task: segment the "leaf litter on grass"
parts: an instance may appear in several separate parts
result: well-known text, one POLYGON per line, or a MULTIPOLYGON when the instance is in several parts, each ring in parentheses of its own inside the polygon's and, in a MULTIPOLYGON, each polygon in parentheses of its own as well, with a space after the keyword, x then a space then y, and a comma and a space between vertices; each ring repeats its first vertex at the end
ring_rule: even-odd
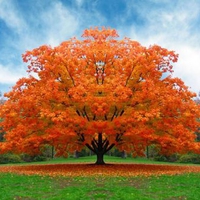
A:
POLYGON ((48 164, 46 165, 20 165, 4 166, 0 166, 0 173, 12 173, 28 175, 37 174, 37 175, 60 176, 66 176, 70 177, 83 176, 123 176, 125 177, 136 176, 167 175, 174 175, 186 173, 200 173, 200 166, 193 166, 169 165, 147 164, 115 164, 103 165, 97 166, 99 165, 81 164, 48 164))

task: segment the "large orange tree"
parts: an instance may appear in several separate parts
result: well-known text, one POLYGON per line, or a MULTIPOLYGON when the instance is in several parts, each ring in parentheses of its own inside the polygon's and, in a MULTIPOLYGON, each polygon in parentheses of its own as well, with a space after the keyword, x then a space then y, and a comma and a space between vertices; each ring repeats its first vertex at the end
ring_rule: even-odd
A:
POLYGON ((6 94, 7 100, 0 110, 0 116, 3 120, 0 125, 6 133, 4 141, 0 143, 0 153, 9 151, 17 153, 25 152, 31 154, 38 154, 47 144, 55 147, 57 155, 65 155, 70 151, 78 150, 85 146, 97 155, 97 164, 104 164, 103 155, 115 146, 120 149, 128 151, 136 155, 142 155, 147 145, 156 144, 162 154, 168 154, 176 152, 183 153, 190 151, 198 151, 199 145, 195 141, 195 132, 198 126, 199 108, 192 99, 196 95, 189 91, 181 79, 171 77, 173 63, 177 61, 178 55, 173 52, 155 45, 148 48, 141 46, 138 42, 125 38, 117 41, 118 36, 116 30, 96 28, 85 30, 82 36, 83 40, 73 38, 54 48, 45 45, 23 54, 23 60, 28 63, 28 69, 29 77, 20 79, 10 92, 6 94))

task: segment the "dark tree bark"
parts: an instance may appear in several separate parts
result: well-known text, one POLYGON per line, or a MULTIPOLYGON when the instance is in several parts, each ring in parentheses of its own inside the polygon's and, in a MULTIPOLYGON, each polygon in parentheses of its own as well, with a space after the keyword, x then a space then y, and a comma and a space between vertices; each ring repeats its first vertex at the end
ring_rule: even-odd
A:
POLYGON ((104 165, 105 164, 104 159, 104 154, 101 152, 99 152, 95 155, 97 155, 97 159, 95 164, 100 165, 104 165))
POLYGON ((104 155, 116 145, 113 142, 111 145, 107 139, 103 140, 102 135, 102 133, 98 133, 98 137, 96 140, 94 137, 91 143, 92 144, 88 144, 87 142, 86 146, 97 155, 97 159, 95 164, 99 165, 103 165, 105 164, 104 159, 104 155))

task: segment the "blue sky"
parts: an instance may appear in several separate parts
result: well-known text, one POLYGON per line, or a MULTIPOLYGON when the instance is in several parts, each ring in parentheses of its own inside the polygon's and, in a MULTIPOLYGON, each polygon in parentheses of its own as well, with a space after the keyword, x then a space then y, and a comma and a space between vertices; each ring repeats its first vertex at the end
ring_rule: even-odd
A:
POLYGON ((26 70, 26 65, 22 61, 21 56, 26 50, 30 50, 44 44, 48 44, 52 46, 57 46, 63 41, 75 36, 80 37, 84 29, 96 26, 100 27, 104 26, 113 28, 117 30, 121 38, 126 36, 138 41, 145 46, 156 44, 168 49, 176 51, 179 55, 179 60, 174 69, 174 76, 180 77, 191 90, 197 93, 200 91, 200 0, 105 0, 0 0, 0 91, 5 92, 9 91, 18 79, 27 75, 26 70))

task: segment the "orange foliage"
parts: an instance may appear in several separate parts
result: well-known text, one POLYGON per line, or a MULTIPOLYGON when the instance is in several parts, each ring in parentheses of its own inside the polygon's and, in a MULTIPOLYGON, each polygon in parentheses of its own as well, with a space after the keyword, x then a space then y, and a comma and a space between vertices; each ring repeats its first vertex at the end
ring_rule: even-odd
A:
POLYGON ((191 99, 196 95, 189 91, 181 80, 171 76, 173 69, 172 64, 177 61, 178 55, 173 52, 155 45, 148 48, 141 46, 138 42, 125 38, 121 40, 116 40, 117 34, 116 30, 95 28, 83 31, 83 41, 73 38, 54 48, 45 45, 23 54, 23 60, 28 63, 28 69, 29 77, 20 79, 10 92, 6 94, 7 100, 0 110, 0 116, 3 120, 0 125, 6 133, 4 142, 0 143, 0 152, 13 151, 17 153, 23 152, 35 154, 39 152, 42 146, 48 144, 54 146, 58 154, 62 155, 69 151, 73 151, 85 145, 96 153, 100 150, 104 154, 114 146, 135 154, 142 154, 147 145, 157 144, 163 153, 167 154, 175 152, 184 153, 188 151, 199 151, 199 144, 195 142, 195 132, 199 126, 197 119, 200 115, 199 106, 191 99))

